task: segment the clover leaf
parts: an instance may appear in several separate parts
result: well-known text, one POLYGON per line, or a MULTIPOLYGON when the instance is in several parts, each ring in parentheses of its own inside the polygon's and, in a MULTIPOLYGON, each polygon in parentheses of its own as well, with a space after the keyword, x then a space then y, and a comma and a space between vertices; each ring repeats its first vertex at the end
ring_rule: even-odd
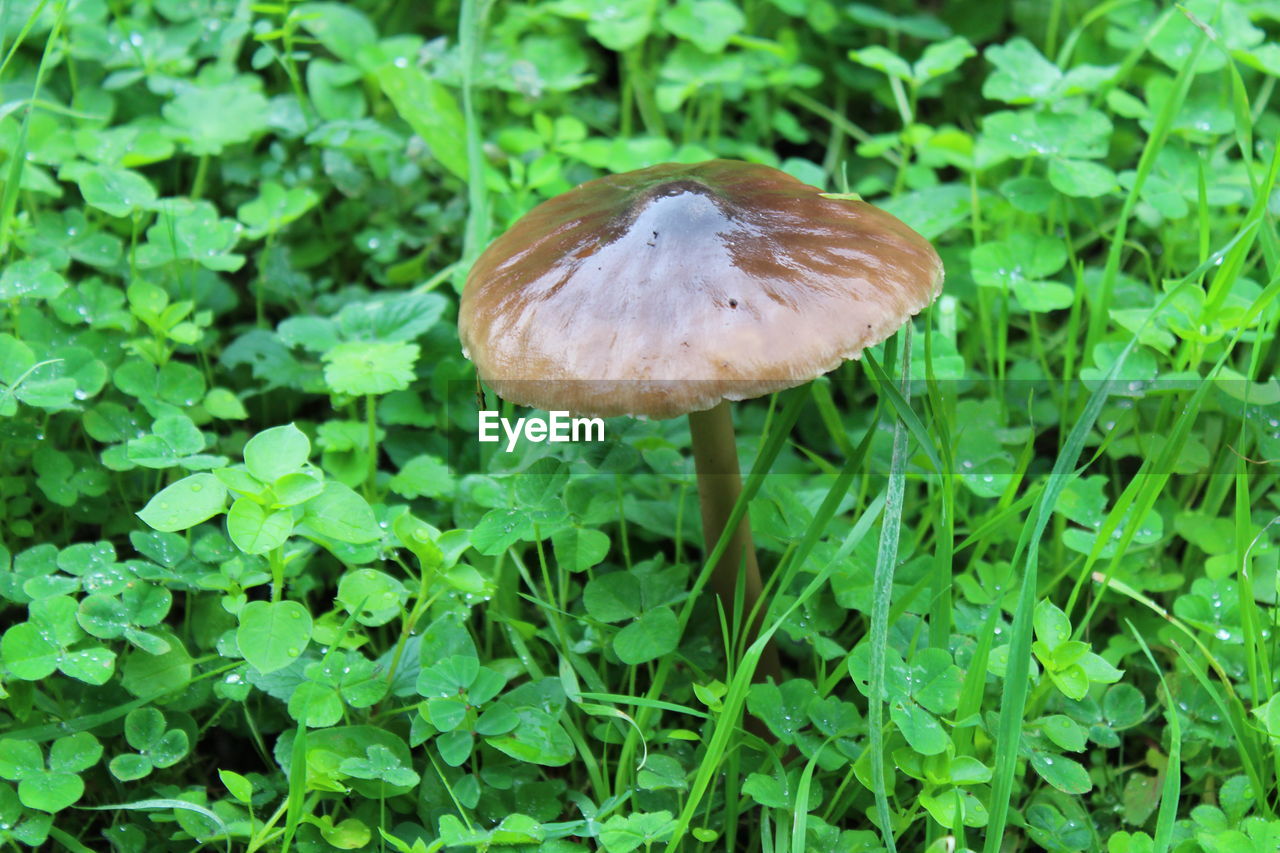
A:
POLYGON ((130 781, 143 778, 151 773, 153 769, 170 767, 182 759, 189 750, 188 734, 180 728, 167 729, 164 714, 155 708, 146 707, 133 710, 125 717, 124 732, 126 740, 137 753, 125 753, 115 756, 109 763, 110 772, 120 781, 130 781))
POLYGON ((339 344, 325 353, 322 360, 327 364, 324 373, 326 382, 335 393, 357 396, 383 394, 407 388, 415 376, 414 369, 420 350, 417 344, 394 342, 373 342, 358 341, 339 344))

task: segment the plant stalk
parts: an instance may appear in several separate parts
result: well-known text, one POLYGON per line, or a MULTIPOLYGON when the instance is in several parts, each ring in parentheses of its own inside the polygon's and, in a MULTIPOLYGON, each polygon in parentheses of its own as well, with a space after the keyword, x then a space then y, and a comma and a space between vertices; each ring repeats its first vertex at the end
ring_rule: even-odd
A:
MULTIPOLYGON (((710 410, 690 413, 689 419, 704 532, 705 553, 709 555, 719 540, 742 488, 730 403, 723 401, 710 410)), ((722 556, 712 572, 711 585, 724 604, 726 612, 732 615, 739 573, 743 573, 743 615, 751 614, 760 598, 763 586, 752 540, 748 516, 744 515, 722 556)), ((755 678, 762 680, 769 675, 780 681, 781 669, 776 647, 771 641, 760 658, 755 678)), ((764 607, 756 615, 746 627, 748 644, 755 641, 762 627, 764 607)))

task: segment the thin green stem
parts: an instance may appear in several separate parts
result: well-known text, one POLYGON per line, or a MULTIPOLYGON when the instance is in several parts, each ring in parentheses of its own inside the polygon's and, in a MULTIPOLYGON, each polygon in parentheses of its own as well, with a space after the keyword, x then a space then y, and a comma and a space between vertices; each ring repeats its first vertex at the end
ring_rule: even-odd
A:
POLYGON ((367 473, 365 487, 365 497, 372 501, 376 493, 376 484, 378 453, 378 448, 376 414, 376 396, 370 393, 366 398, 366 413, 368 450, 367 473))

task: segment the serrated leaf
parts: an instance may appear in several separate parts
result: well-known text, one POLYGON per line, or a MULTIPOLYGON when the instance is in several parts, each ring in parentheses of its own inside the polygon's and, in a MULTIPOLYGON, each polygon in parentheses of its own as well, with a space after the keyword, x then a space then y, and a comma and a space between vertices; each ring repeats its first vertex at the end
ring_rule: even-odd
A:
POLYGON ((384 394, 408 388, 415 376, 414 367, 420 352, 417 344, 386 342, 347 342, 339 345, 325 353, 322 359, 325 363, 325 381, 334 392, 355 396, 384 394))

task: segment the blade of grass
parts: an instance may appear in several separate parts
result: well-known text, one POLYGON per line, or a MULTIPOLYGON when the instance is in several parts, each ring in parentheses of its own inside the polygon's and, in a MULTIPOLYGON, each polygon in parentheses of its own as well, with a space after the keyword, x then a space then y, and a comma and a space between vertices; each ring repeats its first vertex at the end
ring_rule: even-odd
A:
MULTIPOLYGON (((1095 563, 1125 517, 1130 517, 1135 523, 1127 525, 1119 540, 1109 566, 1107 577, 1113 577, 1139 526, 1138 522, 1154 507, 1174 469, 1174 462, 1190 435, 1192 425, 1202 406, 1213 377, 1226 366, 1228 358, 1249 327, 1280 295, 1280 278, 1270 284, 1256 300, 1242 319, 1232 339, 1224 348, 1218 360, 1182 410, 1159 454, 1154 458, 1146 457, 1136 474, 1117 500, 1098 531, 1095 543, 1082 568, 1065 610, 1070 615, 1086 578, 1090 576, 1095 563)), ((1150 315, 1155 316, 1183 290, 1195 284, 1199 272, 1193 271, 1167 293, 1150 315)), ((1084 617, 1075 624, 1077 635, 1090 623, 1103 598, 1106 588, 1105 583, 1101 593, 1094 597, 1084 617)), ((1221 251, 1211 256, 1197 270, 1212 265, 1214 257, 1221 257, 1221 251)), ((1231 246, 1243 236, 1242 232, 1232 239, 1231 246)))
MULTIPOLYGON (((10 153, 9 169, 5 178, 3 193, 0 197, 0 262, 8 255, 10 239, 10 226, 15 213, 23 169, 27 160, 26 148, 31 116, 41 89, 53 46, 59 40, 67 9, 67 1, 63 0, 59 5, 56 17, 45 44, 38 64, 30 98, 27 104, 14 148, 10 153)), ((23 36, 33 23, 43 6, 30 13, 23 31, 23 36)), ((14 51, 21 43, 21 38, 13 46, 14 51)))
POLYGON ((474 83, 478 66, 483 26, 492 0, 462 0, 459 22, 459 43, 462 55, 462 110, 465 124, 468 198, 468 210, 464 234, 463 256, 467 268, 488 241, 490 225, 488 205, 489 199, 485 183, 484 164, 480 129, 474 103, 474 83))
MULTIPOLYGON (((1225 701, 1196 660, 1175 643, 1171 643, 1188 669, 1216 704, 1232 730, 1238 756, 1254 790, 1271 790, 1265 784, 1253 756, 1262 754, 1262 746, 1267 737, 1265 732, 1259 732, 1248 723, 1247 712, 1242 701, 1233 689, 1230 678, 1222 666, 1188 626, 1153 600, 1120 581, 1114 579, 1107 582, 1110 587, 1153 611, 1187 636, 1205 658, 1225 688, 1231 701, 1225 701)), ((1274 816, 1274 810, 1267 797, 1257 800, 1267 816, 1274 816)), ((1100 582, 1104 579, 1100 573, 1095 573, 1095 580, 1100 582)))
POLYGON ((1127 618, 1126 623, 1157 675, 1164 695, 1170 735, 1170 747, 1157 817, 1153 848, 1153 853, 1166 853, 1170 848, 1180 793, 1181 772, 1180 763, 1181 729, 1177 709, 1162 670, 1141 634, 1127 618))
MULTIPOLYGON (((1154 167, 1156 157, 1164 147, 1174 121, 1189 92, 1194 76, 1194 69, 1209 42, 1208 37, 1200 36, 1175 77, 1171 91, 1161 107, 1140 156, 1133 183, 1122 206, 1109 247, 1096 301, 1091 304, 1083 352, 1088 357, 1104 330, 1119 272, 1122 251, 1126 243, 1127 227, 1140 198, 1141 191, 1154 167)), ((1181 13, 1175 9, 1168 9, 1152 30, 1157 31, 1166 24, 1170 16, 1181 13)))
MULTIPOLYGON (((680 849, 679 844, 710 785, 720 772, 719 766, 733 734, 738 729, 737 720, 745 702, 755 664, 767 643, 781 626, 803 603, 822 589, 840 564, 840 560, 833 559, 811 580, 804 590, 778 618, 768 623, 744 656, 743 664, 735 675, 723 700, 724 706, 715 723, 676 826, 665 850, 672 853, 680 849)), ((870 503, 846 538, 841 550, 849 554, 867 534, 880 514, 884 504, 884 495, 879 495, 870 503)))
MULTIPOLYGON (((896 845, 886 786, 884 763, 884 701, 882 695, 886 675, 887 643, 893 578, 896 566, 905 491, 907 452, 907 419, 911 412, 905 398, 898 401, 890 397, 890 404, 896 409, 892 452, 885 504, 873 580, 871 621, 869 630, 871 667, 869 676, 868 727, 870 743, 872 787, 880 832, 888 853, 896 853, 896 845)), ((901 374, 903 390, 910 381, 910 335, 912 326, 904 326, 901 374)), ((874 360, 869 356, 869 363, 883 381, 874 360)), ((931 447, 926 433, 922 447, 931 447)), ((890 388, 889 383, 881 382, 883 388, 890 388)))
POLYGON ((827 738, 814 753, 814 757, 807 761, 796 788, 794 803, 791 840, 791 848, 797 851, 803 851, 807 849, 805 840, 807 831, 808 804, 813 778, 817 765, 817 758, 830 742, 832 738, 827 738))
POLYGON ((952 588, 955 535, 956 479, 953 474, 955 461, 953 456, 951 423, 954 413, 954 400, 945 398, 933 368, 932 323, 926 320, 924 342, 927 401, 939 454, 943 467, 939 485, 942 496, 941 525, 935 537, 933 567, 933 595, 929 615, 930 647, 946 649, 949 645, 952 623, 952 588))
MULTIPOLYGON (((809 396, 808 388, 798 388, 784 393, 785 403, 766 436, 751 471, 745 479, 742 490, 727 520, 719 540, 706 559, 678 615, 677 635, 682 635, 696 605, 698 594, 709 580, 712 572, 727 548, 733 533, 746 513, 749 503, 758 492, 779 453, 786 442, 792 428, 809 396)), ((618 777, 614 790, 622 790, 628 787, 624 774, 630 773, 637 745, 636 732, 630 732, 624 742, 618 758, 618 777)), ((647 694, 649 700, 661 696, 677 656, 667 655, 660 659, 647 694)), ((654 708, 642 706, 635 719, 640 732, 646 730, 654 708)), ((745 657, 739 664, 740 669, 749 665, 745 657)), ((753 671, 758 659, 751 661, 749 676, 753 671)))
POLYGON ((1002 690, 986 839, 983 846, 984 853, 997 853, 1002 847, 1013 790, 1016 765, 1021 737, 1022 719, 1029 688, 1032 623, 1032 614, 1038 598, 1038 566, 1039 546, 1058 500, 1068 484, 1080 475, 1074 467, 1084 448, 1085 441, 1104 406, 1110 389, 1117 380, 1120 369, 1136 345, 1136 333, 1121 352, 1103 381, 1088 398, 1082 413, 1073 426, 1051 472, 1034 514, 1028 518, 1016 549, 1014 563, 1025 549, 1026 555, 1021 589, 1014 618, 1007 669, 1002 690))

